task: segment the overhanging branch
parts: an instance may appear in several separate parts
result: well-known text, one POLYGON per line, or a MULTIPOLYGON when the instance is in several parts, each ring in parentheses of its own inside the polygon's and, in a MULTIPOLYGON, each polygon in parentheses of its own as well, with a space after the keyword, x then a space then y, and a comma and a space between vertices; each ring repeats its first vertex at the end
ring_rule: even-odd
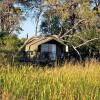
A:
MULTIPOLYGON (((67 41, 67 43, 67 44, 71 45, 74 50, 78 55, 80 60, 80 62, 82 62, 82 58, 80 53, 75 46, 70 43, 67 41)), ((65 40, 62 41, 65 41, 66 42, 65 40)))
POLYGON ((82 22, 86 20, 83 19, 81 20, 72 27, 67 33, 63 34, 60 38, 64 38, 67 34, 68 36, 68 32, 69 33, 75 28, 82 22))
POLYGON ((100 39, 100 37, 96 37, 98 38, 94 38, 85 42, 81 44, 74 48, 78 48, 91 42, 96 40, 100 39))

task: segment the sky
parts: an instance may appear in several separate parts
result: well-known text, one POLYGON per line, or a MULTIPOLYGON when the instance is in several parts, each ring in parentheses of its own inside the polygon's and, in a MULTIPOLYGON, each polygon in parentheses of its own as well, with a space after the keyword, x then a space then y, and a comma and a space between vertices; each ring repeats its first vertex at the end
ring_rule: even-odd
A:
MULTIPOLYGON (((29 14, 31 15, 27 16, 26 15, 26 20, 21 22, 20 25, 23 30, 24 31, 20 31, 20 34, 17 36, 20 38, 26 38, 28 33, 28 37, 34 36, 35 31, 36 27, 35 29, 36 25, 35 22, 35 18, 32 19, 31 11, 29 14)), ((19 4, 14 4, 15 7, 22 7, 23 10, 23 6, 19 5, 21 4, 17 5, 19 4)))
POLYGON ((20 32, 21 34, 20 33, 18 37, 21 38, 26 38, 28 33, 28 37, 30 37, 34 35, 35 31, 35 26, 36 28, 35 21, 35 20, 30 19, 32 18, 27 18, 27 20, 23 22, 22 22, 21 26, 23 30, 23 31, 20 32))

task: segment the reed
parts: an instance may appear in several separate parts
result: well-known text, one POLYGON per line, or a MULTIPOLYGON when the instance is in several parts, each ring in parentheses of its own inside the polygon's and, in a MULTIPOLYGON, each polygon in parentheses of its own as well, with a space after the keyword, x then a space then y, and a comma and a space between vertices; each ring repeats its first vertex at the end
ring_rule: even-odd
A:
POLYGON ((93 62, 89 63, 87 61, 84 68, 81 64, 76 64, 74 65, 69 63, 61 67, 49 68, 36 68, 23 66, 19 68, 16 68, 16 66, 12 66, 6 65, 8 66, 2 66, 0 69, 0 100, 100 100, 100 67, 99 63, 95 62, 95 63, 93 62))

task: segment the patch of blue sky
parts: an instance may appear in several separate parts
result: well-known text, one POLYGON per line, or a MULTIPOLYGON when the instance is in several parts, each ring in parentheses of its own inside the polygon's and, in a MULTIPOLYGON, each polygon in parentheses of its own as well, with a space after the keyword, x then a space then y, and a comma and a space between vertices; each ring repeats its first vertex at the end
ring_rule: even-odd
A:
POLYGON ((23 30, 23 31, 20 32, 21 34, 20 33, 18 37, 21 38, 26 38, 28 33, 28 37, 34 36, 35 34, 35 27, 36 29, 35 19, 30 19, 32 18, 28 17, 27 20, 22 23, 21 26, 23 30))

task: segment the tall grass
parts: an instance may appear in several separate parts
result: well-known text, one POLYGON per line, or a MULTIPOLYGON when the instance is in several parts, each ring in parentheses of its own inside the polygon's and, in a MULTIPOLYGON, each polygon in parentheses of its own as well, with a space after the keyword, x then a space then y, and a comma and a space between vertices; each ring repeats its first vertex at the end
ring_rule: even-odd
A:
POLYGON ((89 64, 87 63, 85 68, 81 67, 83 66, 79 64, 74 65, 70 64, 68 64, 62 67, 58 68, 40 68, 26 67, 22 66, 21 68, 16 68, 16 66, 10 67, 12 66, 6 65, 8 66, 2 66, 0 69, 0 100, 100 100, 100 67, 99 63, 91 63, 89 64))

